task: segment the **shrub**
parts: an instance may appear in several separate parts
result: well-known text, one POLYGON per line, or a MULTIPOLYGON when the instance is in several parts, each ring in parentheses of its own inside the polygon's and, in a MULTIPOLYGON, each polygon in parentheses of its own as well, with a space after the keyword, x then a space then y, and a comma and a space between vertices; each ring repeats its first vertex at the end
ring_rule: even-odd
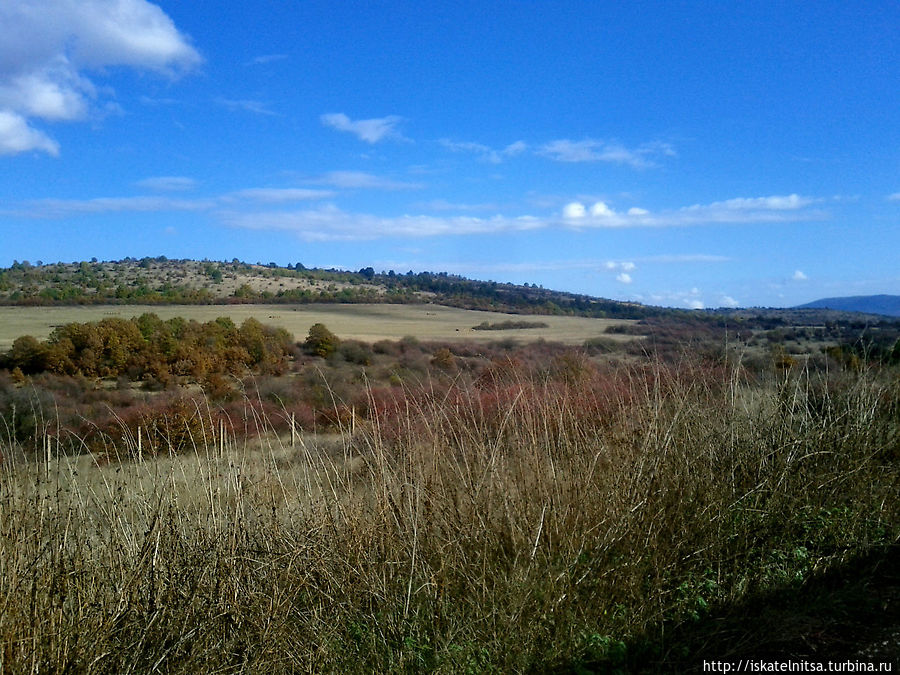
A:
POLYGON ((364 343, 356 340, 349 340, 347 341, 341 341, 337 349, 337 353, 347 362, 353 364, 367 366, 371 364, 374 357, 374 353, 371 347, 364 343))
POLYGON ((322 323, 316 323, 310 327, 307 337, 304 343, 305 349, 310 353, 323 358, 326 358, 335 352, 340 343, 339 339, 322 323))

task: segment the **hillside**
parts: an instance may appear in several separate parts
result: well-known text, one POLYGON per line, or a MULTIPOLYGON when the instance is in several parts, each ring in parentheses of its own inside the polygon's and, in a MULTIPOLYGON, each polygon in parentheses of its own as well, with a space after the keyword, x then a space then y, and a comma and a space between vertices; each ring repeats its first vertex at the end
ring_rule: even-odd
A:
POLYGON ((859 296, 828 298, 818 300, 798 306, 797 309, 825 309, 900 317, 900 296, 883 294, 881 295, 859 296))
POLYGON ((161 256, 156 258, 45 264, 16 263, 10 268, 0 269, 0 305, 41 306, 106 304, 201 304, 292 303, 381 303, 404 304, 431 303, 461 308, 544 315, 568 314, 601 318, 640 319, 674 312, 665 309, 550 290, 527 284, 519 285, 473 280, 447 273, 377 272, 369 266, 356 272, 331 269, 309 269, 300 264, 279 267, 275 264, 248 264, 235 259, 231 262, 171 260, 161 256))

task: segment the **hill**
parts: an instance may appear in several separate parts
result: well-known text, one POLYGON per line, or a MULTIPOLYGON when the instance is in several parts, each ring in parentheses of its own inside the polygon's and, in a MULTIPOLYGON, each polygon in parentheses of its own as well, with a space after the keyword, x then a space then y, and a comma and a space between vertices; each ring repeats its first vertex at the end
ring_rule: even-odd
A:
POLYGON ((900 295, 883 295, 853 296, 821 299, 798 306, 797 309, 825 309, 900 317, 900 295))
POLYGON ((161 256, 153 258, 45 264, 15 263, 9 268, 0 270, 0 305, 41 306, 115 304, 164 305, 244 304, 253 303, 278 304, 339 303, 438 304, 457 308, 543 315, 575 315, 599 318, 639 319, 678 311, 551 290, 528 284, 521 285, 473 280, 442 272, 376 272, 371 266, 355 272, 335 269, 310 269, 299 263, 282 268, 275 264, 248 264, 235 259, 230 262, 211 261, 173 260, 161 256))

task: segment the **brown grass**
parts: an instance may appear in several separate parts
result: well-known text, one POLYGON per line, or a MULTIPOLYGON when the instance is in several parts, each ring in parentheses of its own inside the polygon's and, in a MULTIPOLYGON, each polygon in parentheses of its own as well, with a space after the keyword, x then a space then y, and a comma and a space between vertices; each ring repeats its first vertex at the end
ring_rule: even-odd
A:
MULTIPOLYGON (((683 627, 701 619, 710 608, 744 599, 759 589, 801 582, 843 561, 899 539, 897 385, 874 372, 823 377, 800 373, 751 384, 737 370, 715 372, 685 364, 576 375, 564 382, 523 379, 515 368, 495 370, 474 384, 457 387, 437 383, 370 393, 371 419, 350 422, 331 438, 304 436, 297 444, 271 434, 250 442, 233 436, 175 457, 139 458, 133 442, 116 447, 120 459, 98 467, 91 457, 23 457, 7 447, 0 486, 0 672, 191 673, 264 672, 447 672, 602 671, 607 668, 663 669, 668 652, 662 627, 683 627)), ((259 416, 246 422, 266 432, 271 422, 259 416)))
MULTIPOLYGON (((475 331, 472 327, 484 322, 501 322, 521 319, 520 315, 469 310, 433 305, 349 304, 277 305, 255 305, 175 305, 133 306, 129 305, 52 307, 0 307, 0 351, 7 351, 17 337, 28 334, 43 340, 51 333, 53 327, 73 322, 97 321, 111 317, 132 318, 151 311, 164 320, 179 317, 205 322, 225 315, 239 325, 248 318, 252 317, 267 325, 285 329, 301 340, 313 324, 322 323, 343 339, 355 339, 367 341, 394 340, 409 336, 425 340, 492 340, 498 337, 493 331, 475 331)), ((528 341, 541 338, 570 344, 578 344, 603 334, 608 326, 633 324, 633 321, 563 316, 540 317, 546 327, 503 331, 503 337, 528 341)), ((631 336, 612 336, 621 339, 632 339, 631 336)))

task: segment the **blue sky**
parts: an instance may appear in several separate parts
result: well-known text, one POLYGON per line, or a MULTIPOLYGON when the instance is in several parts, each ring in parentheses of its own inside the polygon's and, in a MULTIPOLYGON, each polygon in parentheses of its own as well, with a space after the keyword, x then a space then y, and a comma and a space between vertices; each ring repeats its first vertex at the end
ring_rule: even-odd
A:
POLYGON ((144 0, 4 0, 0 5, 0 263, 157 256, 240 260, 354 269, 441 271, 668 306, 789 306, 821 297, 900 292, 900 4, 893 2, 447 2, 148 2, 144 0))

